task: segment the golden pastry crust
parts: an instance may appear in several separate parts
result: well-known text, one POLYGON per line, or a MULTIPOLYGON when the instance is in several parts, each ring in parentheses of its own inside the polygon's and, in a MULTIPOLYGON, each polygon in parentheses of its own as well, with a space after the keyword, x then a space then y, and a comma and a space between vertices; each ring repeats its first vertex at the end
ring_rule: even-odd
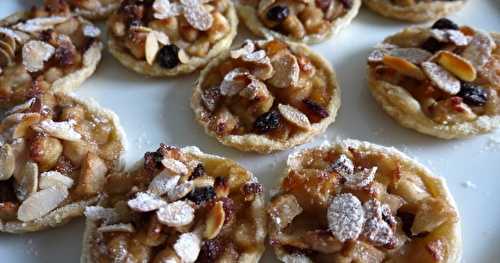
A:
POLYGON ((286 172, 280 181, 280 190, 272 199, 268 207, 270 240, 277 257, 284 262, 294 259, 301 259, 308 263, 308 256, 314 258, 314 262, 331 262, 332 259, 349 262, 353 260, 357 262, 459 262, 462 254, 462 244, 461 229, 458 210, 444 179, 433 175, 431 171, 395 148, 376 145, 368 142, 347 139, 333 144, 299 151, 290 155, 288 159, 286 172), (317 212, 327 208, 330 210, 333 202, 339 196, 358 197, 361 202, 365 220, 371 217, 367 209, 372 197, 376 200, 395 200, 403 196, 402 206, 396 202, 381 201, 382 206, 387 205, 393 215, 384 214, 384 221, 393 216, 398 226, 402 222, 401 216, 413 209, 424 209, 422 204, 430 201, 441 204, 439 209, 434 209, 434 215, 440 214, 449 217, 445 220, 438 219, 439 224, 431 224, 437 217, 432 216, 427 218, 416 216, 406 230, 402 231, 401 226, 392 227, 397 243, 382 244, 388 240, 376 235, 366 235, 366 224, 356 240, 340 241, 337 237, 349 231, 345 228, 343 232, 336 232, 339 228, 332 228, 331 224, 339 224, 333 219, 322 220, 322 217, 331 212, 317 212), (355 170, 377 166, 375 178, 371 178, 372 182, 361 188, 343 189, 341 194, 335 184, 360 183, 364 181, 339 180, 334 177, 342 177, 342 169, 347 166, 335 166, 343 156, 353 160, 355 170), (302 224, 293 221, 303 219, 313 215, 315 224, 327 227, 317 231, 304 232, 302 224), (420 183, 426 193, 424 196, 412 196, 411 191, 406 191, 403 186, 407 186, 409 181, 414 187, 420 183), (424 221, 434 226, 425 235, 415 235, 416 224, 424 221), (311 187, 311 192, 303 192, 299 182, 291 178, 300 178, 300 172, 310 177, 304 187, 311 187), (322 175, 320 182, 312 178, 316 171, 325 165, 333 168, 322 175), (377 184, 387 188, 389 193, 384 194, 397 198, 379 197, 377 184), (311 236, 304 248, 300 248, 301 238, 311 236), (293 207, 287 211, 278 209, 287 202, 293 207), (321 257, 321 249, 327 250, 325 257, 321 257), (388 181, 384 176, 392 177, 391 173, 396 176, 388 181), (296 205, 302 205, 304 209, 296 210, 296 205), (405 231, 410 231, 414 236, 408 237, 405 231), (299 240, 295 240, 295 233, 299 233, 299 240), (363 251, 358 249, 364 249, 367 254, 357 254, 363 251), (395 183, 390 180, 397 180, 395 186, 389 186, 395 183), (281 225, 286 219, 285 229, 281 225), (324 186, 315 186, 319 182, 324 186), (282 220, 277 221, 279 215, 282 220), (373 188, 374 192, 367 190, 373 188), (300 252, 309 251, 305 254, 300 252), (417 208, 413 207, 417 203, 417 208), (331 177, 332 172, 335 176, 331 177))
MULTIPOLYGON (((326 78, 324 85, 328 95, 324 96, 326 100, 326 105, 322 105, 326 114, 316 122, 311 122, 310 128, 306 130, 300 130, 284 140, 275 139, 263 134, 258 134, 249 132, 242 134, 221 134, 212 127, 209 118, 211 114, 205 106, 202 98, 203 96, 204 84, 207 79, 211 77, 211 72, 225 62, 229 60, 231 55, 229 51, 221 55, 211 62, 202 72, 194 90, 191 102, 191 107, 194 111, 196 120, 204 129, 207 134, 217 138, 217 140, 223 144, 237 149, 243 151, 251 151, 264 154, 287 149, 307 142, 313 139, 314 136, 324 132, 329 125, 334 122, 338 110, 340 106, 340 89, 337 83, 336 75, 329 63, 322 57, 314 52, 306 46, 298 43, 286 42, 286 45, 294 55, 303 55, 309 59, 318 71, 323 71, 326 78)), ((266 41, 261 41, 262 45, 278 40, 270 40, 266 41)), ((287 104, 287 101, 280 101, 280 103, 287 104)), ((275 99, 274 104, 278 104, 275 99)), ((280 44, 285 42, 278 41, 280 44)))
MULTIPOLYGON (((105 1, 105 4, 98 0, 96 1, 94 0, 90 2, 98 2, 101 4, 98 6, 87 6, 83 5, 81 0, 69 0, 70 4, 73 6, 75 13, 84 17, 91 20, 101 20, 105 19, 112 13, 120 6, 120 0, 105 1)), ((88 0, 83 0, 84 2, 88 0)))
MULTIPOLYGON (((478 78, 471 83, 487 87, 488 97, 487 102, 478 107, 472 104, 468 107, 462 103, 459 104, 469 109, 464 112, 472 112, 473 116, 467 119, 459 119, 449 122, 435 120, 440 118, 436 111, 428 110, 426 105, 422 103, 423 99, 418 99, 411 89, 390 82, 380 78, 377 67, 369 63, 367 70, 369 88, 376 101, 381 105, 387 114, 388 114, 404 127, 410 128, 422 133, 444 139, 448 139, 465 138, 484 133, 488 133, 500 126, 500 112, 498 104, 498 100, 499 82, 494 80, 500 77, 494 70, 486 69, 477 69, 478 78), (487 75, 490 80, 485 80, 487 75)), ((408 28, 386 39, 383 43, 407 42, 405 47, 414 47, 429 37, 429 30, 422 28, 408 28)), ((490 61, 484 68, 489 67, 500 61, 498 56, 500 39, 499 35, 495 33, 489 34, 496 43, 497 48, 493 50, 493 55, 489 57, 490 61)), ((459 94, 455 95, 460 100, 463 95, 459 94)))
POLYGON ((377 13, 383 16, 400 20, 414 22, 419 22, 433 20, 447 16, 458 11, 463 8, 466 3, 466 0, 450 1, 435 1, 429 3, 422 1, 414 5, 406 6, 398 6, 389 0, 363 0, 364 4, 377 13))
MULTIPOLYGON (((223 14, 228 23, 229 28, 223 37, 215 41, 210 47, 207 53, 201 56, 196 56, 188 53, 188 61, 179 63, 178 65, 172 68, 166 68, 161 66, 157 63, 150 64, 143 58, 139 59, 133 55, 123 45, 123 39, 118 38, 115 34, 111 33, 109 34, 108 45, 110 53, 124 66, 140 74, 156 77, 167 77, 191 73, 204 66, 211 60, 222 52, 230 47, 237 33, 238 19, 232 1, 220 0, 225 3, 227 7, 223 14)), ((111 28, 114 22, 111 18, 115 15, 111 15, 108 21, 108 29, 113 32, 111 28)), ((186 42, 182 39, 176 39, 173 44, 181 43, 182 42, 185 46, 186 42)), ((169 29, 165 29, 166 34, 169 38, 173 37, 167 33, 169 29)), ((188 29, 179 29, 180 32, 188 29)), ((189 45, 193 45, 191 42, 189 45)))
MULTIPOLYGON (((200 257, 206 260, 225 260, 229 262, 258 262, 265 249, 264 243, 266 235, 266 218, 264 210, 265 204, 262 188, 250 193, 245 190, 247 185, 260 186, 254 176, 234 161, 221 157, 201 152, 197 147, 185 147, 181 149, 163 145, 155 152, 146 154, 144 159, 137 163, 129 174, 117 174, 113 181, 119 182, 123 189, 112 189, 113 193, 108 192, 108 198, 103 200, 98 204, 102 207, 119 207, 117 203, 127 200, 136 192, 150 188, 149 183, 158 170, 151 173, 147 169, 159 169, 161 177, 162 172, 150 158, 162 152, 164 157, 176 158, 184 163, 197 162, 193 166, 197 167, 201 165, 202 177, 194 177, 197 169, 188 164, 189 173, 181 176, 181 181, 199 178, 217 178, 215 185, 216 199, 209 199, 197 205, 185 198, 175 201, 190 203, 198 209, 193 222, 187 226, 169 227, 160 222, 153 216, 149 218, 151 222, 156 221, 156 231, 151 235, 146 234, 147 244, 152 244, 157 235, 170 235, 170 240, 159 238, 160 242, 154 242, 150 249, 156 246, 164 246, 163 252, 157 249, 153 252, 147 253, 148 262, 163 262, 168 259, 179 262, 182 257, 175 247, 173 237, 182 234, 175 231, 182 228, 182 233, 200 233, 196 231, 206 232, 208 227, 203 231, 204 223, 199 220, 207 210, 202 209, 213 207, 224 198, 233 200, 231 205, 223 206, 225 213, 223 219, 224 225, 215 237, 209 240, 203 237, 201 252, 190 251, 195 254, 193 261, 200 257), (223 193, 222 185, 230 188, 229 195, 223 193), (131 192, 129 186, 134 186, 135 190, 131 192), (221 184, 217 182, 228 182, 221 184)), ((103 221, 87 218, 84 235, 81 262, 101 262, 100 257, 108 257, 101 252, 107 249, 106 240, 103 234, 98 229, 103 226, 103 221)), ((143 217, 140 222, 132 220, 136 235, 127 240, 140 239, 140 232, 148 233, 144 226, 137 226, 146 222, 147 218, 143 217)), ((140 260, 145 254, 140 253, 141 248, 134 246, 135 252, 126 253, 125 257, 133 257, 140 260)), ((116 224, 130 222, 130 216, 123 216, 116 224)), ((137 212, 134 216, 140 216, 137 212)), ((189 200, 193 199, 188 195, 189 200)), ((179 182, 177 186, 183 184, 179 182)))
POLYGON ((333 37, 350 24, 352 20, 356 17, 361 6, 361 0, 353 0, 350 9, 343 15, 333 20, 330 24, 328 29, 325 33, 317 34, 307 34, 302 38, 300 39, 285 35, 269 28, 264 25, 258 16, 256 7, 251 5, 245 4, 245 0, 236 1, 236 7, 239 17, 250 31, 257 36, 267 38, 275 38, 287 41, 301 42, 307 44, 314 44, 322 42, 332 37, 333 37))
POLYGON ((70 150, 63 140, 59 140, 35 129, 34 126, 41 127, 41 122, 34 122, 29 126, 23 125, 29 118, 38 114, 42 114, 42 120, 51 120, 50 113, 54 108, 65 109, 72 108, 66 112, 62 113, 74 120, 77 131, 85 139, 91 141, 94 135, 89 131, 83 132, 83 125, 99 125, 107 131, 94 131, 102 140, 107 133, 108 141, 93 142, 98 149, 89 151, 82 159, 82 165, 87 165, 85 169, 96 169, 103 166, 92 165, 98 163, 106 166, 106 172, 120 171, 124 165, 124 154, 126 146, 125 134, 115 113, 98 105, 93 99, 82 99, 66 93, 57 93, 41 95, 13 108, 1 124, 2 134, 6 140, 1 151, 7 151, 5 147, 9 147, 12 151, 16 161, 14 173, 10 179, 0 181, 6 200, 2 200, 1 207, 0 232, 17 233, 34 232, 56 227, 65 224, 75 218, 82 216, 86 206, 93 204, 97 201, 98 188, 104 187, 104 182, 96 180, 87 180, 98 172, 93 173, 84 179, 74 178, 80 173, 79 178, 83 178, 82 172, 84 168, 78 167, 74 156, 75 152, 70 150), (20 220, 8 215, 8 208, 13 206, 19 209, 19 201, 10 188, 18 189, 15 184, 21 185, 24 180, 18 178, 26 177, 27 173, 23 171, 28 163, 35 164, 37 173, 35 183, 36 191, 30 194, 28 198, 50 188, 62 186, 49 180, 42 183, 44 176, 57 179, 63 177, 61 182, 69 183, 68 194, 62 201, 49 211, 38 217, 31 220, 20 220), (73 119, 80 111, 86 116, 84 121, 73 119), (62 149, 53 151, 55 144, 62 145, 62 149), (93 158, 93 163, 83 164, 88 161, 91 154, 93 158), (55 151, 59 151, 59 158, 51 154, 55 151), (5 129, 14 129, 13 134, 5 129), (15 118, 22 120, 16 124, 15 118), (16 139, 9 139, 9 134, 14 137, 16 139), (92 186, 92 190, 85 189, 92 186), (57 158, 57 163, 52 161, 57 158))

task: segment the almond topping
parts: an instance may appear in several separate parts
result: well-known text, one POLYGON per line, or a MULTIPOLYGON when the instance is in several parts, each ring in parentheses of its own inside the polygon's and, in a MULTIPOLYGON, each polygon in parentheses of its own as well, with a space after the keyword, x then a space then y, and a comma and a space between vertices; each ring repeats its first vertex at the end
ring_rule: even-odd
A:
POLYGON ((30 38, 31 37, 27 34, 23 32, 10 29, 11 28, 0 27, 0 33, 4 34, 14 39, 18 42, 22 44, 26 43, 30 38))
POLYGON ((135 232, 135 229, 132 224, 129 223, 125 224, 121 223, 119 224, 109 225, 105 225, 98 228, 97 231, 102 233, 109 232, 126 232, 131 233, 135 232))
POLYGON ((409 61, 403 58, 398 57, 389 55, 385 55, 383 59, 383 62, 386 66, 395 70, 400 74, 414 78, 418 80, 424 80, 425 76, 421 69, 417 66, 409 61))
POLYGON ((271 59, 271 64, 275 71, 273 75, 269 80, 269 83, 278 88, 282 88, 293 87, 297 86, 299 78, 300 72, 300 68, 296 57, 287 51, 282 51, 275 55, 271 59))
POLYGON ((84 36, 89 37, 95 38, 99 36, 101 33, 99 28, 95 26, 90 24, 86 24, 85 26, 84 24, 82 31, 84 36))
POLYGON ((66 198, 68 195, 68 191, 65 187, 55 186, 40 191, 33 194, 26 199, 20 206, 18 210, 17 218, 21 221, 26 222, 40 218, 59 206, 66 198))
POLYGON ((146 38, 145 45, 145 52, 146 60, 149 65, 152 65, 157 54, 160 48, 158 41, 154 32, 150 32, 147 36, 146 38))
POLYGON ((200 1, 189 1, 181 0, 184 5, 183 7, 184 11, 184 16, 189 24, 194 28, 201 31, 206 31, 211 28, 214 20, 212 15, 201 3, 196 5, 188 5, 184 4, 186 2, 202 2, 200 1))
POLYGON ((166 172, 162 172, 155 177, 154 177, 148 187, 148 192, 155 195, 160 196, 166 193, 173 191, 177 184, 180 178, 180 176, 171 176, 165 173, 166 172))
POLYGON ((21 170, 19 174, 16 178, 15 192, 18 199, 22 201, 26 199, 31 195, 37 191, 38 187, 38 167, 37 163, 29 161, 24 166, 21 170))
POLYGON ((481 31, 475 30, 475 33, 470 43, 464 50, 462 53, 462 57, 471 62, 477 70, 481 70, 482 67, 488 62, 495 47, 495 43, 492 39, 489 34, 481 31))
POLYGON ((0 181, 8 180, 13 175, 16 163, 15 156, 11 146, 8 144, 6 144, 0 147, 0 181))
POLYGON ((188 195, 194 188, 192 180, 182 184, 177 185, 173 190, 168 193, 168 197, 169 201, 176 201, 188 195))
POLYGON ((365 219, 362 205, 359 199, 355 196, 349 193, 345 193, 335 196, 332 200, 327 211, 327 217, 329 225, 329 228, 332 233, 339 241, 344 242, 348 240, 356 240, 361 233, 365 219))
POLYGON ((36 72, 44 68, 44 62, 48 61, 55 53, 55 48, 51 45, 47 43, 41 41, 35 40, 31 40, 23 46, 22 50, 22 54, 23 64, 29 72, 36 72))
POLYGON ((223 202, 221 201, 217 201, 212 208, 207 216, 206 225, 205 232, 204 230, 203 237, 207 239, 212 239, 216 237, 220 232, 224 224, 225 220, 225 212, 223 206, 223 202))
POLYGON ((457 94, 460 90, 460 81, 456 79, 456 78, 443 68, 437 64, 430 62, 423 62, 422 65, 423 70, 429 78, 437 87, 443 91, 452 95, 457 94))
POLYGON ((389 55, 402 58, 414 64, 420 64, 425 61, 429 59, 432 55, 431 53, 425 50, 418 48, 397 48, 389 51, 389 55))
POLYGON ((300 128, 307 130, 311 129, 311 125, 307 116, 306 115, 295 108, 291 106, 282 104, 278 104, 278 109, 283 117, 288 121, 293 124, 300 128))
POLYGON ((138 193, 137 193, 135 198, 128 201, 128 206, 133 210, 139 212, 148 212, 153 211, 158 209, 166 204, 166 202, 160 198, 159 198, 148 193, 140 192, 138 193))
POLYGON ((155 0, 153 4, 154 14, 153 13, 154 18, 159 19, 165 19, 170 17, 174 17, 180 15, 182 12, 182 7, 181 5, 176 3, 172 3, 168 0, 155 0))
POLYGON ((345 180, 345 185, 352 188, 361 188, 366 186, 370 184, 374 180, 377 169, 377 167, 373 167, 370 169, 364 168, 355 172, 356 173, 348 174, 344 174, 343 176, 345 180))
POLYGON ((174 173, 172 174, 177 174, 184 175, 188 173, 189 172, 188 169, 185 164, 180 161, 170 158, 164 158, 161 162, 167 171, 174 173))
POLYGON ((437 61, 440 65, 460 79, 466 81, 471 82, 475 80, 477 76, 476 70, 470 62, 463 58, 451 52, 447 51, 441 51, 437 58, 437 61))
POLYGON ((93 195, 97 194, 102 191, 105 184, 108 168, 105 163, 100 157, 93 153, 89 152, 86 156, 82 163, 81 168, 80 176, 78 180, 78 185, 76 191, 81 194, 88 195, 93 195))
POLYGON ((52 16, 50 17, 40 17, 31 19, 26 21, 22 23, 19 23, 13 26, 13 28, 26 32, 37 32, 49 29, 56 25, 64 22, 70 18, 69 16, 52 16))
POLYGON ((66 121, 60 122, 55 122, 49 119, 50 120, 45 120, 36 125, 35 129, 42 131, 52 136, 63 140, 72 141, 77 141, 81 139, 81 135, 75 131, 74 126, 77 123, 73 120, 66 121))
POLYGON ((89 206, 85 208, 84 215, 90 220, 95 221, 102 220, 106 224, 110 224, 116 222, 118 222, 120 218, 119 214, 112 208, 106 208, 99 206, 89 206))
POLYGON ((178 227, 187 225, 191 223, 194 218, 194 214, 195 210, 185 201, 175 201, 177 202, 170 203, 164 206, 160 207, 156 214, 157 214, 158 220, 162 223, 168 226, 173 227, 178 227))
POLYGON ((209 176, 200 176, 202 177, 198 177, 193 180, 192 180, 194 188, 211 187, 213 187, 215 182, 215 180, 213 177, 209 176))
POLYGON ((72 187, 73 183, 73 179, 69 177, 64 175, 57 171, 49 171, 41 174, 40 177, 39 187, 40 189, 44 189, 57 185, 68 188, 68 189, 72 187))
POLYGON ((196 234, 191 232, 189 233, 185 233, 179 236, 179 239, 175 243, 173 247, 177 254, 183 262, 187 263, 191 263, 195 262, 198 257, 201 247, 201 238, 196 234))

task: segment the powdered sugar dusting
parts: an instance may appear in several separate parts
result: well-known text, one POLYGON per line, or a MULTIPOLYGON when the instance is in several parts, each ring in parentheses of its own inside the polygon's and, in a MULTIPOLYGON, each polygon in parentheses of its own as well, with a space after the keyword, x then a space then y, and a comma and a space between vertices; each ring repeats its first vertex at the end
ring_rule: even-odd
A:
POLYGON ((70 18, 66 16, 52 16, 50 17, 40 17, 31 19, 26 21, 22 23, 17 24, 12 27, 16 29, 27 32, 37 32, 49 29, 53 27, 53 26, 64 22, 70 18))
POLYGON ((179 239, 175 243, 173 247, 178 256, 180 257, 183 262, 190 263, 195 262, 198 257, 200 251, 201 245, 201 241, 200 237, 196 234, 191 232, 192 233, 185 233, 179 236, 179 239))
POLYGON ((153 211, 158 209, 162 206, 166 204, 166 202, 159 198, 148 193, 140 192, 139 192, 134 199, 132 199, 128 201, 128 205, 132 210, 140 212, 146 212, 153 211))
POLYGON ((425 62, 421 64, 424 72, 432 81, 439 88, 443 91, 452 95, 457 94, 460 90, 460 81, 443 68, 437 64, 432 62, 425 62))
POLYGON ((171 203, 161 207, 157 212, 157 216, 159 221, 164 224, 171 227, 175 227, 187 225, 193 221, 194 217, 194 209, 185 201, 178 201, 171 203))
POLYGON ((101 32, 100 29, 95 26, 90 24, 85 24, 87 25, 83 26, 83 32, 84 36, 95 38, 99 36, 100 36, 101 32))
POLYGON ((44 62, 48 61, 55 53, 55 48, 51 45, 47 43, 41 41, 35 40, 31 40, 23 46, 22 50, 22 54, 23 64, 29 72, 36 72, 44 68, 44 62))
POLYGON ((180 176, 172 176, 162 172, 153 178, 148 187, 148 192, 159 196, 169 192, 173 190, 176 186, 180 178, 180 176))
POLYGON ((77 123, 73 120, 66 121, 60 122, 55 122, 51 119, 42 121, 38 124, 37 128, 49 134, 54 137, 65 140, 72 141, 77 141, 81 139, 81 135, 74 130, 74 125, 77 123))
POLYGON ((176 3, 172 3, 168 0, 156 0, 153 4, 154 14, 154 18, 159 19, 165 19, 170 17, 174 17, 180 15, 182 12, 182 6, 176 3))
POLYGON ((363 208, 359 199, 355 196, 349 193, 345 193, 334 197, 331 202, 328 208, 327 215, 330 230, 335 237, 342 242, 349 240, 356 240, 362 231, 364 220, 365 220, 363 208))

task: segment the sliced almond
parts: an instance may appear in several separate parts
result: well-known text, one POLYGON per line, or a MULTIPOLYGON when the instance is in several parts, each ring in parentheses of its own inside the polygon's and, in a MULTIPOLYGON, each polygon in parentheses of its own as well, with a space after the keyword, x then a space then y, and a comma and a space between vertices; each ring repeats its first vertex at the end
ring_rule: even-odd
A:
POLYGON ((74 129, 74 125, 77 123, 73 120, 66 121, 60 122, 55 122, 52 120, 45 120, 36 125, 35 129, 42 131, 52 136, 63 140, 72 141, 77 141, 81 139, 81 135, 74 129))
POLYGON ((140 193, 137 193, 135 198, 128 201, 127 203, 130 208, 135 211, 140 212, 147 212, 156 210, 165 205, 166 205, 166 202, 160 198, 156 196, 152 195, 148 193, 138 192, 140 193))
POLYGON ((15 139, 23 137, 26 135, 32 125, 39 122, 41 118, 41 115, 37 113, 29 113, 25 114, 22 113, 18 114, 14 114, 9 116, 9 117, 15 115, 22 116, 20 121, 13 127, 12 132, 12 138, 15 139))
POLYGON ((173 247, 178 256, 181 258, 182 262, 188 263, 192 263, 196 261, 198 257, 199 253, 201 249, 201 238, 195 233, 191 232, 189 233, 185 233, 179 236, 178 240, 175 243, 173 247))
POLYGON ((26 199, 19 207, 17 216, 18 220, 25 222, 31 221, 40 218, 59 206, 66 198, 68 195, 68 191, 65 187, 55 186, 40 191, 33 194, 26 199))
POLYGON ((437 64, 432 62, 423 62, 422 65, 423 70, 429 78, 438 88, 447 93, 453 95, 457 94, 460 90, 460 81, 456 79, 456 78, 443 68, 437 64))
POLYGON ((223 202, 221 201, 217 201, 212 208, 207 216, 206 225, 205 230, 203 234, 203 237, 207 239, 212 239, 216 237, 220 232, 224 224, 225 218, 225 212, 223 206, 223 202))
POLYGON ((37 40, 31 40, 23 46, 22 51, 22 62, 28 72, 36 72, 44 68, 44 62, 48 61, 55 53, 55 48, 51 45, 45 42, 37 40))
POLYGON ((195 211, 188 202, 184 201, 175 201, 177 202, 170 203, 164 206, 160 207, 157 213, 157 217, 160 222, 168 226, 173 227, 177 227, 184 226, 189 224, 193 221, 194 217, 194 213, 195 211))
POLYGON ((495 43, 489 34, 487 33, 476 30, 474 30, 474 35, 468 46, 464 50, 461 55, 467 60, 471 62, 477 70, 481 70, 482 67, 488 62, 495 47, 495 43))
POLYGON ((6 144, 0 147, 0 181, 8 180, 13 175, 15 167, 16 161, 16 160, 13 149, 12 148, 9 144, 6 144))
POLYGON ((97 229, 97 231, 102 233, 109 232, 124 232, 131 233, 135 232, 135 229, 133 225, 129 223, 125 224, 121 223, 120 224, 106 225, 102 226, 97 229))
POLYGON ((437 58, 437 62, 443 67, 450 72, 462 80, 470 82, 474 81, 476 79, 477 75, 476 69, 474 67, 470 62, 463 58, 451 52, 447 51, 442 51, 437 58))
POLYGON ((306 115, 295 108, 291 106, 282 104, 278 104, 278 109, 283 117, 288 121, 293 124, 300 128, 307 130, 311 129, 311 125, 307 116, 306 115))
POLYGON ((57 171, 47 171, 49 172, 45 172, 40 175, 39 186, 40 189, 45 189, 53 186, 60 185, 60 186, 68 188, 68 189, 72 187, 73 183, 73 179, 69 177, 64 175, 57 171))
POLYGON ((70 18, 72 17, 70 16, 52 16, 48 17, 39 17, 24 21, 13 26, 15 29, 26 32, 37 32, 52 28, 52 27, 56 25, 64 22, 70 18))
POLYGON ((108 168, 105 162, 99 157, 93 153, 88 153, 85 159, 83 160, 81 168, 80 176, 78 180, 78 184, 76 190, 79 194, 88 195, 94 195, 100 192, 103 188, 106 180, 106 176, 108 168))
POLYGON ((173 174, 182 175, 186 174, 189 172, 187 166, 183 163, 180 161, 170 158, 164 158, 161 162, 165 168, 167 170, 173 173, 173 174))
POLYGON ((168 193, 169 202, 170 201, 176 201, 188 195, 194 188, 193 183, 192 181, 188 181, 188 182, 177 185, 172 191, 168 193))
POLYGON ((213 177, 209 176, 200 176, 202 177, 198 177, 193 180, 192 180, 194 188, 211 187, 213 187, 215 182, 215 180, 213 177))
POLYGON ((84 214, 87 219, 94 221, 102 220, 106 224, 111 224, 119 221, 120 217, 120 215, 115 209, 111 208, 106 208, 99 206, 87 206, 85 209, 84 214))
POLYGON ((12 57, 11 57, 7 51, 1 48, 1 45, 0 47, 0 66, 3 67, 10 65, 13 61, 12 57))
POLYGON ((418 80, 424 80, 425 76, 421 69, 417 66, 409 61, 403 58, 398 57, 389 55, 385 55, 383 59, 383 62, 386 66, 395 70, 399 73, 406 76, 414 78, 418 80))
POLYGON ((432 55, 431 53, 423 49, 417 48, 396 48, 389 51, 388 52, 389 55, 402 58, 414 64, 419 64, 429 59, 432 55))
POLYGON ((190 62, 190 58, 189 56, 184 49, 180 49, 178 53, 178 56, 179 60, 182 64, 186 64, 190 62))
POLYGON ((148 187, 148 192, 159 196, 163 195, 163 194, 171 192, 176 186, 179 181, 180 177, 181 176, 171 176, 168 174, 164 172, 163 172, 155 176, 151 182, 148 187))
POLYGON ((156 34, 153 32, 149 32, 146 39, 145 44, 145 52, 146 60, 148 64, 152 65, 158 52, 160 48, 156 34))
POLYGON ((296 57, 285 49, 271 58, 271 63, 274 70, 274 75, 268 80, 270 84, 278 88, 283 88, 292 87, 296 86, 299 80, 300 68, 296 57))
POLYGON ((29 161, 25 164, 20 173, 16 181, 15 187, 15 191, 17 198, 21 201, 25 200, 31 195, 37 191, 38 187, 38 165, 34 162, 29 161))

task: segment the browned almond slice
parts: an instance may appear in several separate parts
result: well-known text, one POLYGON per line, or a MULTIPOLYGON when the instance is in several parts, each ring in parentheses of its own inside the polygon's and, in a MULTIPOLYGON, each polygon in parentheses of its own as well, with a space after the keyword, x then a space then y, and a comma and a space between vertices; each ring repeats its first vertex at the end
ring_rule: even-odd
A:
POLYGON ((96 194, 101 191, 105 183, 107 173, 108 169, 105 162, 94 153, 88 153, 82 164, 81 169, 80 177, 78 181, 77 192, 84 195, 92 195, 96 194))
POLYGON ((188 232, 190 233, 185 233, 180 235, 178 239, 173 246, 175 251, 182 261, 187 263, 194 262, 197 260, 201 247, 201 239, 198 234, 193 232, 188 232))
POLYGON ((152 65, 158 52, 160 48, 158 41, 154 32, 149 32, 146 39, 145 46, 145 52, 146 60, 148 64, 152 65))
POLYGON ((389 55, 402 58, 414 64, 419 64, 429 59, 432 55, 431 53, 425 50, 418 48, 395 48, 397 49, 393 49, 388 52, 389 55))
POLYGON ((278 104, 278 109, 283 117, 288 121, 293 124, 300 128, 307 130, 311 129, 311 125, 307 116, 306 115, 295 108, 291 106, 282 104, 278 104))
POLYGON ((157 217, 160 222, 168 226, 173 227, 177 227, 184 226, 189 224, 193 221, 194 217, 194 213, 195 211, 188 202, 184 201, 175 201, 177 202, 170 203, 159 208, 157 212, 157 217))
POLYGON ((118 223, 120 224, 106 225, 102 226, 97 229, 97 231, 102 233, 105 232, 126 232, 131 233, 135 232, 135 229, 133 225, 129 223, 128 224, 118 223))
POLYGON ((443 68, 437 64, 432 62, 423 62, 422 65, 423 70, 429 78, 438 88, 447 93, 453 95, 457 94, 460 90, 460 81, 443 68))
POLYGON ((216 237, 220 232, 224 224, 225 218, 225 212, 223 206, 223 202, 221 201, 217 201, 212 208, 207 216, 207 218, 205 230, 203 234, 203 237, 207 239, 212 239, 216 237))
POLYGON ((28 161, 21 170, 18 176, 16 176, 15 192, 18 199, 22 201, 26 199, 31 195, 37 191, 38 187, 38 166, 35 162, 28 161))
POLYGON ((303 211, 303 209, 298 202, 295 196, 291 194, 284 194, 286 195, 281 195, 273 199, 267 210, 271 218, 277 226, 281 229, 285 228, 293 221, 296 216, 300 215, 303 211))
POLYGON ((137 193, 135 198, 128 201, 127 203, 130 208, 135 211, 142 212, 148 212, 156 210, 165 205, 166 203, 165 201, 158 197, 148 193, 140 192, 138 193, 137 193))
POLYGON ((81 135, 74 129, 74 125, 77 123, 73 120, 66 121, 60 122, 55 122, 52 120, 44 120, 39 123, 35 128, 36 129, 44 132, 56 138, 69 141, 78 141, 81 139, 81 135))
POLYGON ((25 222, 31 221, 39 218, 47 214, 54 209, 65 200, 68 195, 68 191, 65 187, 55 186, 40 191, 33 194, 24 201, 19 207, 17 216, 18 220, 25 222))
POLYGON ((186 165, 183 163, 177 160, 169 158, 164 158, 161 162, 167 171, 169 171, 174 174, 177 175, 181 175, 186 174, 188 173, 188 169, 186 165))
POLYGON ((423 80, 425 79, 425 75, 419 67, 407 60, 403 58, 398 57, 389 55, 385 55, 383 59, 383 62, 386 66, 391 68, 395 70, 399 73, 406 76, 414 78, 418 80, 423 80))
POLYGON ((442 51, 437 58, 437 62, 443 67, 450 72, 462 80, 470 82, 474 81, 476 79, 477 75, 476 69, 474 67, 470 62, 463 58, 451 52, 447 51, 442 51))
POLYGON ((0 181, 8 180, 13 174, 14 173, 15 165, 15 156, 11 146, 8 144, 4 144, 0 149, 0 181))
POLYGON ((44 189, 57 185, 68 188, 68 189, 72 187, 73 183, 73 179, 69 177, 64 175, 57 171, 49 171, 41 174, 39 180, 39 187, 40 189, 44 189))

